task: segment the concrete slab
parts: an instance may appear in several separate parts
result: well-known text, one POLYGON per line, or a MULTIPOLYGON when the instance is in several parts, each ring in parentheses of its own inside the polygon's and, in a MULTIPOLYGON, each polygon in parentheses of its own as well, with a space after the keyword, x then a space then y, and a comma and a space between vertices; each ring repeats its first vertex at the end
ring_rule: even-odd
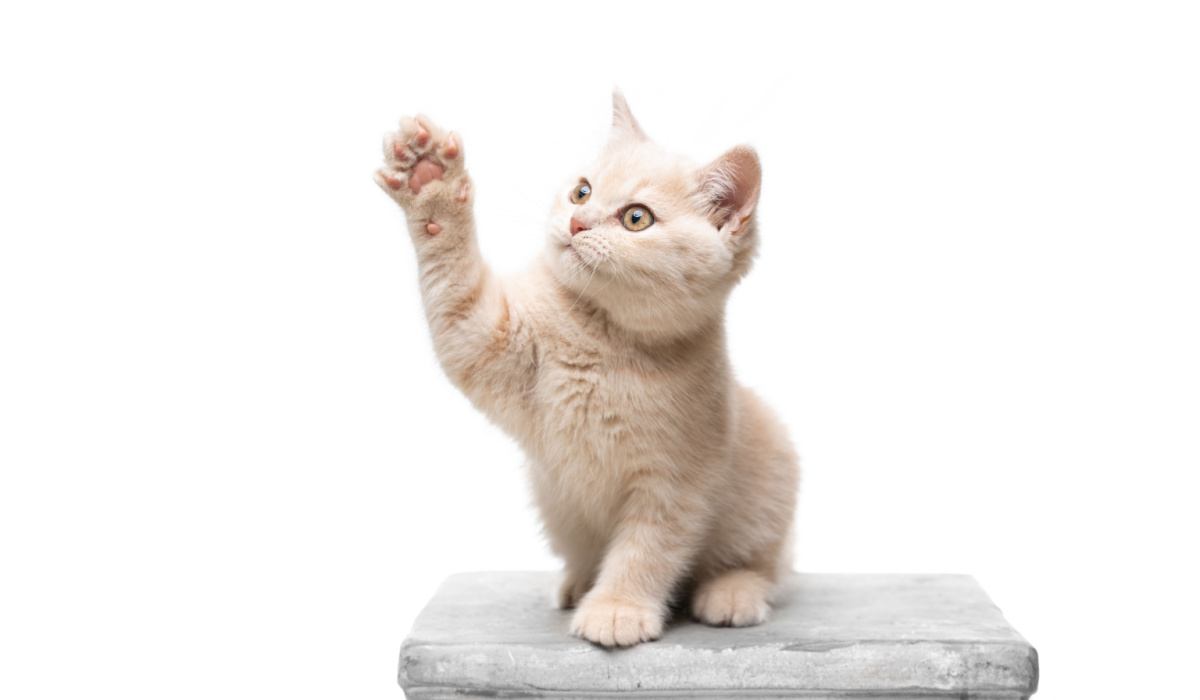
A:
POLYGON ((1038 662, 1036 651, 1008 623, 973 578, 961 575, 797 574, 788 580, 768 622, 751 628, 714 628, 678 618, 658 641, 626 649, 606 650, 568 635, 570 612, 556 610, 550 602, 559 575, 545 572, 461 573, 448 579, 420 615, 401 649, 400 682, 410 699, 481 697, 524 698, 609 698, 616 694, 641 698, 731 697, 856 699, 861 698, 1027 698, 1037 690, 1038 662))

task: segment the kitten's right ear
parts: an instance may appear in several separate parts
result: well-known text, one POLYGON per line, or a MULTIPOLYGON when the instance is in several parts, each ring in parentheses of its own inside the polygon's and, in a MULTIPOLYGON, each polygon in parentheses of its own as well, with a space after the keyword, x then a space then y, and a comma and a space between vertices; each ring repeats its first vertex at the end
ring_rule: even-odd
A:
POLYGON ((757 204, 761 187, 761 165, 757 154, 752 147, 742 145, 731 149, 703 168, 699 174, 699 186, 695 194, 699 208, 714 226, 735 238, 750 231, 749 224, 757 204))
POLYGON ((614 87, 612 95, 613 114, 610 141, 630 140, 642 141, 649 140, 634 117, 625 98, 619 89, 614 87))

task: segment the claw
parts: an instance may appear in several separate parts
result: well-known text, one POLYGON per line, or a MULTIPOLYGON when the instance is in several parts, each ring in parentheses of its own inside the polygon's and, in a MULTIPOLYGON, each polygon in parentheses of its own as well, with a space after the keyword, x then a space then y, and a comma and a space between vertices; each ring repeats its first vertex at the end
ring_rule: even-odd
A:
POLYGON ((430 136, 430 131, 420 119, 414 119, 417 125, 417 131, 415 137, 416 143, 420 146, 424 146, 428 143, 430 136))
POLYGON ((384 171, 381 170, 376 173, 390 189, 399 190, 404 186, 404 182, 401 180, 384 171))
POLYGON ((393 141, 391 150, 393 160, 403 168, 411 167, 418 159, 418 154, 409 146, 402 141, 396 140, 393 141))
POLYGON ((447 158, 452 159, 458 156, 459 152, 459 145, 455 136, 452 133, 447 139, 443 151, 444 156, 447 158))

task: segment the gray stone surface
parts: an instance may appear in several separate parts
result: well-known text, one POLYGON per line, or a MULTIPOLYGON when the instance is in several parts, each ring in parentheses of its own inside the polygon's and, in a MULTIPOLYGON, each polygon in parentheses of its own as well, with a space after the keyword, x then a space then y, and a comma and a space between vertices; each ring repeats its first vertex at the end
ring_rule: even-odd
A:
POLYGON ((619 694, 633 697, 878 698, 1027 698, 1037 689, 1037 652, 1008 623, 972 577, 955 575, 794 574, 766 624, 748 628, 712 628, 678 618, 658 641, 626 649, 607 650, 568 636, 570 612, 555 610, 550 601, 559 577, 550 573, 462 573, 449 578, 420 615, 401 650, 399 681, 409 698, 516 697, 604 698, 619 694))

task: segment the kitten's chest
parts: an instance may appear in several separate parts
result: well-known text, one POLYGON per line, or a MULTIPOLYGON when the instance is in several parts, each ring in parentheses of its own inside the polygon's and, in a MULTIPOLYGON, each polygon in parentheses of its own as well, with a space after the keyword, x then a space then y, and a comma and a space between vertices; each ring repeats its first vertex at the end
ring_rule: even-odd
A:
POLYGON ((532 453, 534 492, 547 518, 584 521, 601 533, 626 492, 627 483, 648 473, 696 461, 714 441, 721 442, 725 423, 710 419, 721 414, 721 358, 703 355, 666 357, 600 346, 577 345, 553 348, 542 355, 535 389, 538 417, 527 446, 532 453))
POLYGON ((545 445, 565 461, 600 463, 626 460, 649 447, 658 428, 679 405, 680 384, 661 366, 646 358, 630 353, 587 347, 565 349, 546 357, 538 386, 538 402, 542 409, 541 429, 545 445))

